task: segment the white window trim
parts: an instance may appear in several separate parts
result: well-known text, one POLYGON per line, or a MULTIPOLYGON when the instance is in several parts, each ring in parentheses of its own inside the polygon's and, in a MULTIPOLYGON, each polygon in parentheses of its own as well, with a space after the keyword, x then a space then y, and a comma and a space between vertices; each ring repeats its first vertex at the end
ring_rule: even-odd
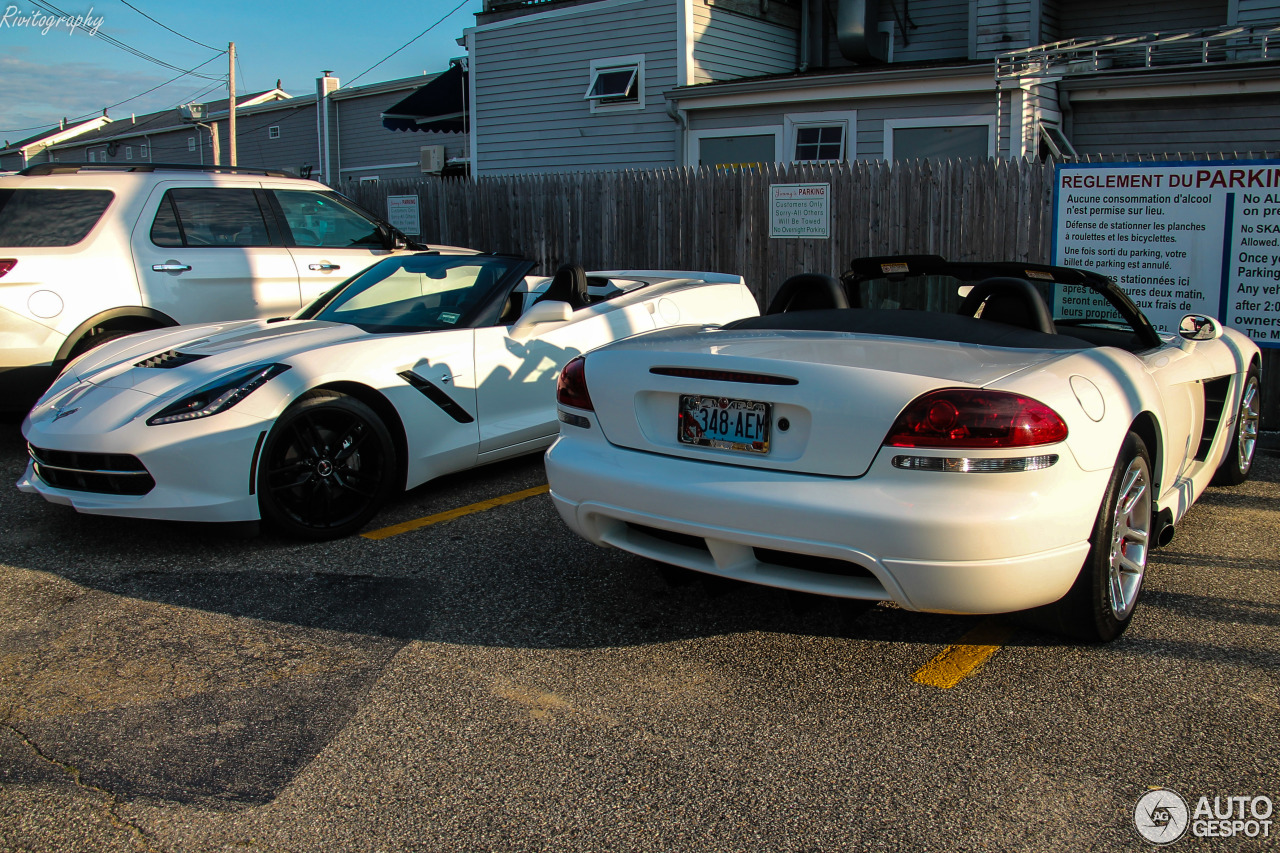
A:
POLYGON ((884 119, 884 140, 883 159, 890 161, 894 160, 893 150, 893 131, 897 129, 928 127, 983 126, 988 128, 987 157, 995 157, 996 129, 996 121, 994 117, 984 116, 938 116, 929 118, 911 119, 884 119))
POLYGON ((772 135, 774 139, 774 162, 779 162, 780 158, 779 154, 783 141, 783 128, 775 125, 756 126, 693 130, 687 133, 687 141, 686 162, 696 167, 700 160, 700 146, 702 138, 712 138, 736 136, 757 136, 772 135))
MULTIPOLYGON (((794 160, 797 130, 803 127, 844 125, 844 161, 853 161, 856 157, 857 110, 851 111, 816 112, 808 113, 791 113, 784 115, 784 140, 783 155, 780 159, 789 162, 802 162, 794 160)), ((830 161, 802 161, 806 162, 832 162, 830 161)))
POLYGON ((637 99, 635 103, 615 104, 603 104, 593 98, 588 100, 591 114, 603 114, 619 112, 637 112, 645 110, 645 77, 645 54, 630 55, 591 60, 587 87, 584 91, 589 93, 596 80, 598 73, 605 70, 636 67, 636 85, 637 99))
POLYGON ((1061 160, 1065 159, 1074 160, 1079 156, 1070 140, 1062 129, 1060 122, 1040 118, 1037 122, 1037 148, 1041 137, 1043 137, 1047 145, 1057 158, 1061 160), (1053 130, 1061 136, 1061 145, 1053 137, 1053 130))
POLYGON ((269 126, 268 129, 268 139, 280 139, 280 126, 269 126))
POLYGON ((132 146, 125 146, 125 160, 133 160, 133 150, 132 146))
POLYGON ((187 138, 188 151, 195 151, 197 147, 196 144, 196 139, 193 135, 187 138))

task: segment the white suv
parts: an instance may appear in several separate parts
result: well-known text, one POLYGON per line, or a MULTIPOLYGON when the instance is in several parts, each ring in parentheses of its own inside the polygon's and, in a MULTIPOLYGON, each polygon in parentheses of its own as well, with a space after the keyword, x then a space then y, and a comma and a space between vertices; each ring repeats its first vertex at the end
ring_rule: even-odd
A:
POLYGON ((0 179, 0 410, 26 409, 67 360, 108 339, 132 332, 185 323, 287 315, 381 258, 408 247, 408 239, 320 183, 264 169, 160 165, 126 166, 46 163, 0 179))

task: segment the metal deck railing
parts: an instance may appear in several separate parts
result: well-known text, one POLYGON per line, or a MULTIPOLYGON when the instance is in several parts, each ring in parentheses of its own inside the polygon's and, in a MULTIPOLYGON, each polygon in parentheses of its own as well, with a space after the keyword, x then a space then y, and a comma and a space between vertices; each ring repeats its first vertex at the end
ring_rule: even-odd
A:
POLYGON ((1147 69, 1168 69, 1211 66, 1216 64, 1280 61, 1280 27, 1270 26, 1243 26, 1173 33, 1151 33, 1071 39, 1003 53, 996 58, 996 78, 1001 79, 1123 72, 1147 69))

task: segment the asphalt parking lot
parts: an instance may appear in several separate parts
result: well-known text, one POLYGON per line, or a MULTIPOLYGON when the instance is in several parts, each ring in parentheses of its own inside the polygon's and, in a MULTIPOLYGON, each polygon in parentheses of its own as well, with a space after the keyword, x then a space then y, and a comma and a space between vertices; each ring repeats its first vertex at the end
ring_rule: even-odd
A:
MULTIPOLYGON (((1132 820, 1136 800, 1151 787, 1168 787, 1187 798, 1280 795, 1280 457, 1268 450, 1243 487, 1209 490, 1150 566, 1145 600, 1126 636, 1107 647, 1081 647, 999 620, 921 614, 730 584, 673 583, 647 561, 581 543, 562 526, 546 494, 540 457, 528 458, 430 484, 395 501, 370 529, 429 519, 380 538, 305 545, 272 537, 235 538, 221 528, 83 517, 11 489, 26 461, 17 426, 7 422, 0 434, 0 851, 753 850, 1146 850, 1132 820), (482 502, 531 490, 535 493, 495 505, 482 502)), ((1271 849, 1279 815, 1270 838, 1182 838, 1174 849, 1271 849)))

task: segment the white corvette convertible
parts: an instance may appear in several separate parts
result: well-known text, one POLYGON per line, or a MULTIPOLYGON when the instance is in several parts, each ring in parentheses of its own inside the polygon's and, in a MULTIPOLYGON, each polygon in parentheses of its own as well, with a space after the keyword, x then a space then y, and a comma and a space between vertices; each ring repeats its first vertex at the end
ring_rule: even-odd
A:
POLYGON ((1259 350, 1248 338, 1203 316, 1185 317, 1179 334, 1160 334, 1109 278, 1078 270, 1014 263, 949 263, 937 256, 861 259, 842 279, 803 275, 785 283, 767 313, 718 328, 660 330, 607 346, 567 364, 558 386, 562 434, 546 457, 553 500, 568 526, 592 542, 706 573, 805 592, 894 602, 913 611, 996 613, 1041 608, 1036 623, 1085 639, 1108 641, 1125 629, 1139 598, 1149 549, 1169 541, 1175 525, 1210 482, 1241 483, 1250 471, 1259 421, 1259 350))
POLYGON ((286 321, 257 320, 179 327, 132 335, 94 349, 69 366, 23 422, 31 460, 17 487, 86 513, 195 521, 249 521, 264 518, 291 535, 309 538, 342 537, 364 526, 390 493, 447 473, 546 448, 556 434, 555 381, 562 366, 577 354, 634 333, 679 323, 718 323, 759 314, 754 298, 738 276, 681 272, 587 272, 566 265, 552 278, 528 276, 533 263, 504 255, 424 253, 388 259, 355 276, 286 321))

